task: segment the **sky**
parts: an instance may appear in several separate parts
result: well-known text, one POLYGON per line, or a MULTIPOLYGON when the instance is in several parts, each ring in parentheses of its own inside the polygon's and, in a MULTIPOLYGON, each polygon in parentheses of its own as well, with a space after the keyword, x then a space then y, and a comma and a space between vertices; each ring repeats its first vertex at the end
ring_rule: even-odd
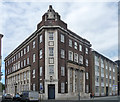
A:
POLYGON ((2 40, 2 70, 3 74, 1 83, 4 83, 5 77, 4 78, 5 72, 4 74, 5 68, 4 61, 5 57, 9 54, 19 45, 36 30, 37 26, 37 25, 42 19, 42 15, 46 12, 47 12, 49 5, 52 5, 54 10, 60 14, 61 15, 61 19, 68 25, 68 28, 80 36, 88 40, 92 44, 92 48, 107 57, 114 61, 118 59, 118 3, 116 2, 9 2, 5 1, 7 2, 0 2, 0 33, 4 35, 3 39, 2 40))

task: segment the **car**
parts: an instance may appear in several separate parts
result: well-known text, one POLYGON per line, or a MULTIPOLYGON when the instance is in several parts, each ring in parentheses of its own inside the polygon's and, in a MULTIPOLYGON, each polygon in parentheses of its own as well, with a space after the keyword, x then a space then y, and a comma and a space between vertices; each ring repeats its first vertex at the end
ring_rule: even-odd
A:
POLYGON ((21 101, 21 98, 19 94, 17 94, 13 97, 13 101, 21 101))
POLYGON ((12 101, 12 95, 5 93, 7 94, 2 95, 2 102, 6 101, 9 100, 7 101, 12 101))
POLYGON ((21 95, 20 94, 21 98, 21 102, 39 102, 39 93, 36 91, 23 91, 21 95))

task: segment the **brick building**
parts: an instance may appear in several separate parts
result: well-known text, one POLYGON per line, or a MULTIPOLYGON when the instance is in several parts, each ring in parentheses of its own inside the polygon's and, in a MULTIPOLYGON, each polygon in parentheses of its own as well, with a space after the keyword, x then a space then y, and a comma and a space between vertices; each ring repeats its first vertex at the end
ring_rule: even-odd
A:
POLYGON ((117 76, 117 64, 113 61, 104 56, 96 51, 92 51, 91 54, 92 60, 91 65, 92 63, 92 71, 90 72, 91 78, 91 93, 92 91, 95 95, 96 96, 104 96, 113 95, 117 95, 118 91, 117 93, 118 88, 117 90, 118 85, 116 84, 118 83, 117 79, 118 81, 117 76))
POLYGON ((79 91, 81 96, 87 96, 90 91, 90 82, 89 78, 90 74, 89 75, 90 67, 90 56, 91 46, 90 42, 71 31, 67 28, 67 24, 61 20, 60 15, 56 12, 53 9, 51 5, 50 4, 48 11, 42 16, 42 20, 37 26, 37 30, 31 35, 12 52, 5 58, 5 82, 6 92, 11 94, 20 93, 21 91, 28 90, 34 90, 40 92, 42 95, 43 99, 48 99, 73 98, 78 97, 78 95, 79 91))

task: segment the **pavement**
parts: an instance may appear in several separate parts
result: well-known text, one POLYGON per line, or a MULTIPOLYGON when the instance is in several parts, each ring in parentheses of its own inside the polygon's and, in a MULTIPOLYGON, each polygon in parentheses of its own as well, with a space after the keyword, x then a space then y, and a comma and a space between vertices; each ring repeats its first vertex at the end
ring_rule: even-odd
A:
MULTIPOLYGON (((90 98, 82 98, 80 100, 41 100, 39 102, 120 102, 120 96, 107 96, 107 97, 96 97, 91 99, 90 98)), ((2 99, 2 97, 0 96, 0 102, 1 102, 2 99)), ((9 100, 4 102, 13 102, 13 101, 9 101, 9 100)), ((16 102, 18 102, 17 100, 16 102)), ((15 101, 14 101, 15 102, 15 101)))

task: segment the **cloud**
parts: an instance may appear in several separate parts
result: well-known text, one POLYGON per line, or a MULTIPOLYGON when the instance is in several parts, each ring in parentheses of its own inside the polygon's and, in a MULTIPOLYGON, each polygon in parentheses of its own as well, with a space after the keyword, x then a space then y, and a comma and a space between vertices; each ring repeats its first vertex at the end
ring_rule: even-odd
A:
MULTIPOLYGON (((3 40, 2 55, 2 63, 4 63, 4 58, 11 52, 29 36, 36 30, 37 24, 42 20, 42 16, 48 9, 48 5, 52 4, 55 11, 59 13, 61 15, 61 19, 68 24, 68 28, 78 34, 82 37, 88 39, 91 43, 93 48, 99 52, 100 52, 112 59, 116 59, 118 55, 117 53, 118 35, 117 36, 118 30, 118 14, 117 9, 118 11, 117 3, 113 2, 114 3, 100 2, 79 2, 50 2, 4 2, 0 2, 0 32, 4 34, 3 40)), ((4 64, 2 67, 2 71, 4 71, 4 64)), ((4 77, 3 75, 3 79, 4 81, 4 77)))
MULTIPOLYGON (((118 53, 118 34, 118 8, 117 3, 80 3, 82 4, 72 5, 69 8, 71 12, 67 14, 65 20, 69 25, 68 25, 70 29, 71 29, 81 36, 87 39, 91 42, 92 46, 92 48, 96 49, 99 52, 105 53, 109 51, 112 51, 109 53, 113 53, 113 47, 115 47, 115 51, 118 53)), ((116 55, 110 56, 108 54, 108 57, 111 57, 118 56, 117 53, 116 55)))

